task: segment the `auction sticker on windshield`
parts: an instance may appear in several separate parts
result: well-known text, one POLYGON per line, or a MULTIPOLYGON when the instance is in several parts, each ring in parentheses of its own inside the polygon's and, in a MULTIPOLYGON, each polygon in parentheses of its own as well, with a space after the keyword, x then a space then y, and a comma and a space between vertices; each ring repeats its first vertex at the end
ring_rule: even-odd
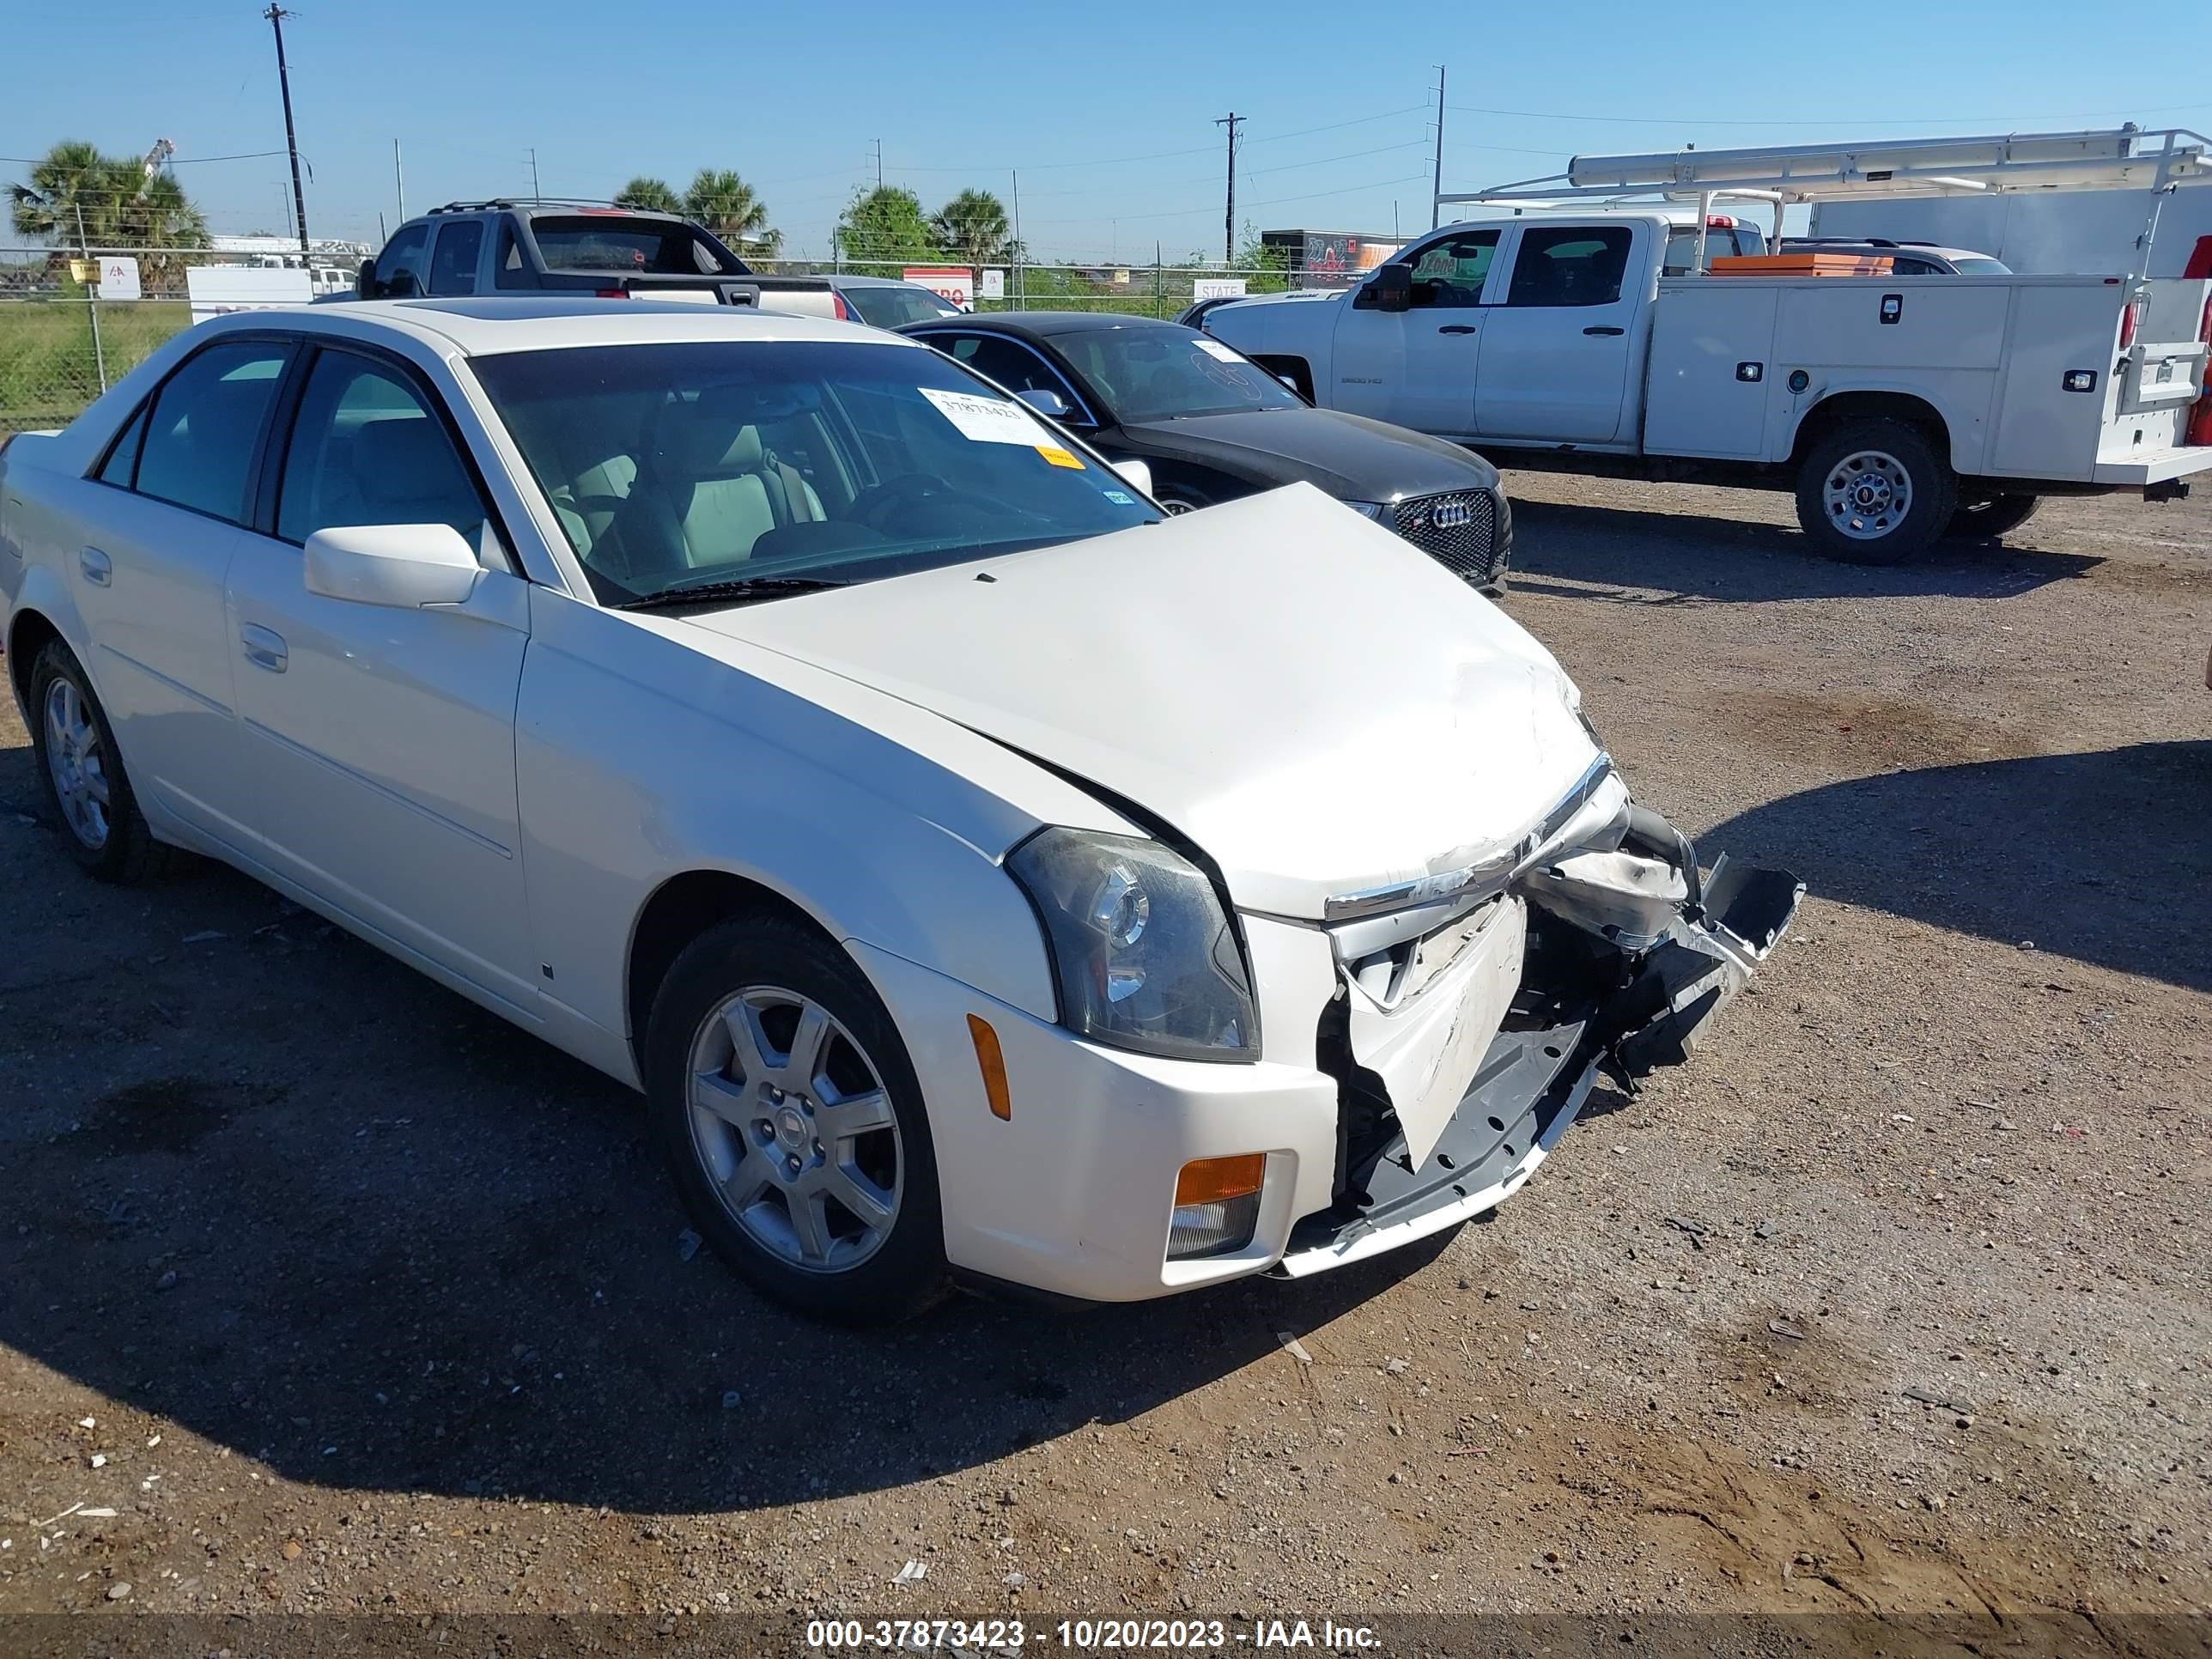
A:
POLYGON ((1193 341, 1198 349, 1221 362, 1232 364, 1243 362, 1244 359, 1234 349, 1215 340, 1201 337, 1193 341))
POLYGON ((1005 443, 1042 449, 1052 445, 1052 435, 1018 404, 986 396, 920 387, 920 392, 966 437, 972 441, 1005 443))

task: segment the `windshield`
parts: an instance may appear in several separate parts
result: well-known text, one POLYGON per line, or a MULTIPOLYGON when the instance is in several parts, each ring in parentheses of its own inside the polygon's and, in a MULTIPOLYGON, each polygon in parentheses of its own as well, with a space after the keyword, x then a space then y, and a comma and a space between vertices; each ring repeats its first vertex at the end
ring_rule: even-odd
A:
POLYGON ((1958 274, 1996 275, 2010 275, 2009 267, 1997 259, 1985 256, 1953 255, 1949 261, 1954 272, 1958 274))
POLYGON ((912 323, 961 313, 958 307, 930 290, 917 286, 879 287, 857 285, 839 288, 840 295, 864 322, 880 328, 893 329, 912 323))
POLYGON ((743 265, 722 254, 711 240, 688 225, 672 222, 629 217, 610 213, 561 216, 534 216, 529 228, 549 270, 686 276, 745 274, 743 265))
POLYGON ((861 343, 715 341, 550 349, 476 358, 471 365, 561 523, 602 603, 629 604, 713 583, 801 575, 839 583, 869 580, 1121 530, 1157 520, 1158 512, 1066 439, 939 354, 916 345, 861 343))
POLYGON ((1301 400, 1273 376, 1228 346, 1197 331, 1176 325, 1103 328, 1058 334, 1052 341, 1085 380, 1086 388, 1122 422, 1140 423, 1186 416, 1301 407, 1301 400))

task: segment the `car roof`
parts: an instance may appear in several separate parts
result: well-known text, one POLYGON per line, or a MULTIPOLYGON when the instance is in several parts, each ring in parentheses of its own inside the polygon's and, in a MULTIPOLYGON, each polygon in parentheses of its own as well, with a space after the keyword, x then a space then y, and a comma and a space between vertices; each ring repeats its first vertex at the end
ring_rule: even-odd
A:
POLYGON ((1185 326, 1171 320, 1111 313, 1035 310, 962 316, 957 321, 927 319, 906 326, 913 328, 957 326, 1042 337, 1109 329, 1182 329, 1185 326))
POLYGON ((826 280, 842 287, 854 287, 917 289, 926 292, 934 292, 924 285, 902 279, 853 273, 819 273, 826 280))
MULTIPOLYGON (((526 295, 508 298, 469 297, 338 302, 303 308, 295 315, 313 325, 344 324, 394 330, 476 356, 522 350, 623 343, 653 343, 724 340, 855 342, 883 335, 853 324, 750 307, 676 302, 526 295)), ((270 313, 234 313, 233 320, 249 326, 270 327, 270 313)))

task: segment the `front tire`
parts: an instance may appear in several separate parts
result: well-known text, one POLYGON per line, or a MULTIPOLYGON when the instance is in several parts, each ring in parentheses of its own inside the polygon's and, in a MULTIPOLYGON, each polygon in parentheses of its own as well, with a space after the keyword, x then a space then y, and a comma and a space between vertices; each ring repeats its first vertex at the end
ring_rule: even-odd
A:
POLYGON ((2041 504, 2040 498, 2031 495, 2001 494, 1959 501, 1944 532, 1948 538, 1995 542, 2021 526, 2033 518, 2041 504))
POLYGON ((1826 557, 1854 563, 1894 565, 1917 556, 1934 544, 1951 523, 1957 499, 1957 477, 1920 429, 1890 417, 1847 421, 1815 441, 1800 468, 1796 493, 1796 513, 1802 530, 1826 557))
POLYGON ((851 1325, 884 1324, 920 1313, 939 1297, 948 1279, 930 1126, 909 1060, 885 1008, 848 957, 808 931, 781 919, 737 919, 712 927, 677 957, 653 1001, 645 1050, 648 1114, 691 1223, 727 1264, 763 1292, 805 1314, 851 1325))
POLYGON ((64 642, 49 641, 33 663, 28 710, 34 756, 47 806, 76 861, 98 879, 127 884, 158 875, 169 866, 173 849, 157 841, 139 808, 107 717, 80 663, 64 642))

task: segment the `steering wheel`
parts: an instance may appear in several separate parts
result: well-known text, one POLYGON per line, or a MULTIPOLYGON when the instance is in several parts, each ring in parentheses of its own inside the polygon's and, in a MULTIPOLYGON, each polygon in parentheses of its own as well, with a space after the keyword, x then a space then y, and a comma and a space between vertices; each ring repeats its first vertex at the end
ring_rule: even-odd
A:
POLYGON ((849 516, 882 532, 888 529, 881 519, 890 509, 933 503, 969 502, 989 508, 994 504, 987 496, 949 485, 940 479, 920 473, 905 473, 860 492, 854 498, 849 516))

